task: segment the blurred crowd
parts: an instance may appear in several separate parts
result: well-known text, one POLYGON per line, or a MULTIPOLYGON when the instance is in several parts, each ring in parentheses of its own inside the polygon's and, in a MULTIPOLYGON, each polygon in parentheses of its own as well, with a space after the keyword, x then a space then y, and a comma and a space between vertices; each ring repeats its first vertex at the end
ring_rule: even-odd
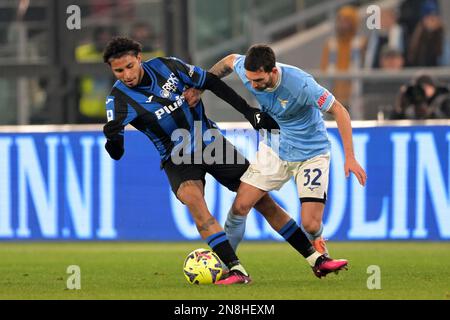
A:
MULTIPOLYGON (((80 63, 103 63, 102 52, 108 41, 114 36, 123 35, 132 37, 143 44, 143 59, 149 59, 156 56, 164 56, 163 45, 160 35, 160 20, 155 21, 154 16, 159 14, 160 9, 157 2, 146 1, 140 2, 133 0, 86 0, 77 2, 81 12, 82 30, 65 33, 66 40, 73 47, 65 48, 59 53, 66 59, 80 63)), ((49 9, 45 1, 37 2, 26 0, 18 0, 14 3, 0 0, 0 57, 6 65, 9 61, 27 63, 36 63, 46 59, 52 51, 48 46, 50 35, 47 29, 49 14, 49 9)), ((18 108, 12 109, 10 105, 18 105, 19 95, 22 104, 28 105, 28 122, 35 124, 41 124, 48 123, 50 118, 49 101, 49 83, 48 78, 25 77, 17 81, 11 81, 7 78, 0 77, 0 113, 4 116, 0 117, 0 124, 14 124, 19 122, 18 108), (25 97, 23 91, 30 95, 25 97)), ((114 81, 111 74, 106 72, 102 75, 84 75, 67 85, 72 89, 75 85, 76 108, 65 106, 63 113, 67 119, 70 107, 72 122, 83 123, 101 123, 105 121, 104 101, 114 81)), ((62 7, 71 2, 63 2, 62 7)))
MULTIPOLYGON (((83 76, 78 83, 79 87, 78 89, 79 97, 78 101, 79 109, 78 122, 83 123, 87 123, 104 122, 105 117, 104 104, 104 98, 111 88, 114 80, 111 74, 106 74, 101 76, 83 76)), ((103 26, 98 26, 93 29, 92 38, 84 41, 75 48, 75 58, 78 63, 103 63, 102 53, 106 45, 111 38, 120 34, 115 27, 103 26)), ((136 22, 131 27, 127 35, 140 42, 143 49, 142 54, 144 61, 157 56, 165 56, 162 50, 150 24, 146 22, 136 22)))
MULTIPOLYGON (((135 2, 128 0, 115 0, 115 2, 110 0, 91 0, 89 7, 83 10, 88 13, 90 19, 100 21, 106 16, 114 15, 114 25, 108 24, 99 24, 92 28, 91 32, 82 34, 85 36, 75 48, 75 60, 80 63, 102 63, 103 59, 102 54, 103 50, 110 39, 115 36, 124 35, 131 37, 142 44, 143 51, 142 54, 144 60, 159 56, 165 56, 159 35, 155 31, 154 26, 147 20, 139 20, 136 16, 136 11, 135 2), (127 21, 133 21, 130 25, 127 21)), ((100 76, 83 76, 79 81, 78 86, 78 103, 79 107, 78 122, 83 123, 101 123, 105 121, 104 98, 111 88, 114 81, 112 75, 107 74, 100 76)))
POLYGON ((432 119, 450 119, 450 91, 448 86, 438 82, 428 75, 419 75, 411 80, 410 83, 401 86, 394 108, 391 113, 390 118, 394 120, 405 119, 417 120, 432 119))
MULTIPOLYGON (((335 34, 327 39, 323 48, 321 63, 321 69, 328 72, 339 71, 351 71, 379 69, 393 72, 410 67, 436 67, 449 64, 449 53, 445 49, 448 45, 445 40, 443 20, 439 8, 438 0, 403 0, 397 8, 382 8, 380 16, 380 28, 373 28, 367 33, 362 32, 362 26, 367 27, 361 23, 357 7, 347 6, 341 7, 336 16, 335 27, 335 34)), ((448 106, 448 90, 446 86, 425 75, 420 75, 398 89, 397 98, 387 116, 392 119, 409 119, 450 118, 450 112, 448 106), (411 87, 415 88, 413 98, 411 94, 411 87), (425 86, 435 88, 427 90, 425 86)), ((358 94, 360 83, 352 80, 335 80, 332 89, 338 99, 346 105, 354 104, 353 95, 358 94)), ((379 92, 388 89, 380 83, 379 92)))
MULTIPOLYGON (((376 119, 381 112, 383 119, 450 119, 448 84, 422 72, 408 80, 388 76, 401 70, 415 68, 450 66, 450 35, 444 33, 449 29, 442 12, 446 0, 400 0, 391 2, 380 10, 379 28, 368 28, 366 6, 342 6, 336 13, 334 33, 324 41, 319 67, 328 75, 338 72, 349 72, 357 75, 362 71, 368 71, 371 76, 374 70, 384 72, 383 79, 367 77, 362 81, 357 77, 339 78, 335 76, 330 84, 324 84, 351 112, 353 119, 376 119)), ((164 37, 165 17, 162 13, 161 1, 141 0, 86 0, 80 2, 83 24, 83 32, 70 32, 68 42, 74 46, 69 49, 70 60, 81 64, 102 63, 102 51, 108 41, 115 35, 129 36, 142 43, 144 60, 173 53, 163 51, 166 45, 164 37)), ((45 28, 48 15, 45 5, 24 0, 18 0, 16 5, 0 5, 0 58, 35 63, 36 59, 48 56, 48 35, 45 28), (26 39, 22 45, 20 39, 26 39)), ((22 99, 22 104, 29 105, 29 123, 49 123, 48 100, 49 84, 48 77, 24 77, 18 81, 11 81, 7 78, 0 78, 0 124, 13 124, 18 122, 18 108, 11 110, 10 105, 16 105, 21 92, 26 92, 29 96, 22 99)), ((70 111, 76 109, 75 119, 69 120, 79 123, 104 123, 104 99, 114 81, 113 76, 106 72, 101 75, 84 75, 76 79, 76 89, 71 78, 70 90, 76 91, 76 103, 71 98, 70 111)), ((302 67, 300 60, 297 66, 302 67)))

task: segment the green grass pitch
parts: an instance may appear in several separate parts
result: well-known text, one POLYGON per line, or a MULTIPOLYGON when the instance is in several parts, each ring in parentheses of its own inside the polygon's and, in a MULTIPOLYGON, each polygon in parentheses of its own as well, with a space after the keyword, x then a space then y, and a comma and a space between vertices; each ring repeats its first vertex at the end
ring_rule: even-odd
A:
POLYGON ((207 246, 202 242, 165 243, 157 242, 124 242, 10 243, 6 242, 0 243, 0 299, 162 299, 166 300, 215 299, 219 300, 236 299, 267 299, 271 300, 328 299, 450 299, 450 242, 329 242, 329 250, 333 257, 349 259, 349 270, 320 279, 315 277, 304 259, 295 252, 288 244, 280 242, 247 242, 242 244, 238 252, 239 257, 253 278, 251 285, 222 286, 208 285, 201 286, 188 284, 182 272, 182 266, 185 256, 194 249, 207 246), (69 275, 66 271, 69 265, 79 265, 81 272, 81 290, 69 290, 66 285, 69 275), (367 271, 370 265, 380 266, 381 289, 368 290, 367 279, 373 275, 367 271))

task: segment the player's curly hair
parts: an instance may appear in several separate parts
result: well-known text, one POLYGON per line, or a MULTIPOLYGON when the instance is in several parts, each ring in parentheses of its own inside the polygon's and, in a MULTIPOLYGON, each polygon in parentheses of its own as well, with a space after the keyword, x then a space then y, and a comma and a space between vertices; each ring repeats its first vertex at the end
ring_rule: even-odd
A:
POLYGON ((266 72, 271 72, 275 65, 276 60, 274 51, 267 45, 263 44, 257 44, 250 47, 247 52, 244 64, 244 68, 249 71, 255 72, 260 70, 262 68, 266 72))
POLYGON ((142 50, 142 45, 138 42, 132 39, 125 37, 115 37, 111 40, 110 40, 103 52, 103 61, 109 64, 111 58, 116 59, 114 58, 119 58, 125 55, 130 54, 137 56, 142 50))

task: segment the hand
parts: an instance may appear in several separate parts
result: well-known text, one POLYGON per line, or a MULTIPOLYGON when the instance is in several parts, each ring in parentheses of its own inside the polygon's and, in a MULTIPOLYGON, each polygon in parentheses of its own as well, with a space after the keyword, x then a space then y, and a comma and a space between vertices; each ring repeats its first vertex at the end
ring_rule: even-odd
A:
POLYGON ((355 158, 346 158, 345 164, 344 167, 346 177, 348 178, 351 171, 355 175, 359 182, 362 186, 366 186, 365 185, 367 178, 366 172, 364 170, 359 164, 356 160, 355 158))
POLYGON ((278 124, 268 113, 259 111, 256 111, 253 115, 253 122, 250 120, 251 123, 254 128, 258 130, 261 129, 265 129, 269 130, 276 129, 280 129, 278 124))
POLYGON ((105 148, 111 157, 111 158, 115 160, 119 160, 122 156, 124 154, 124 150, 123 145, 122 146, 119 142, 112 140, 107 140, 106 145, 105 143, 105 148))
POLYGON ((201 98, 201 95, 203 91, 195 88, 190 88, 186 90, 185 90, 182 95, 185 97, 186 101, 190 107, 194 107, 197 105, 201 98))
POLYGON ((120 135, 120 133, 123 129, 123 125, 117 120, 112 120, 104 125, 103 130, 105 136, 107 140, 106 145, 105 143, 105 148, 111 157, 115 160, 119 160, 124 153, 124 148, 123 135, 120 135))
POLYGON ((109 140, 115 139, 118 134, 122 131, 123 127, 119 121, 117 120, 111 120, 105 124, 103 128, 103 132, 106 138, 109 140))

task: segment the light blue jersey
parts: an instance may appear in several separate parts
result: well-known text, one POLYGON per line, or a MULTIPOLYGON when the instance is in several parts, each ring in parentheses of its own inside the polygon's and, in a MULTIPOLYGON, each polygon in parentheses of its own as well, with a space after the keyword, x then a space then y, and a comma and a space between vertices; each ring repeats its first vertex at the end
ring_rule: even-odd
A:
POLYGON ((244 64, 245 56, 241 55, 235 59, 234 69, 248 90, 253 93, 261 107, 261 110, 266 112, 272 116, 280 126, 280 137, 279 156, 282 160, 294 162, 307 160, 313 157, 330 151, 330 143, 321 112, 326 112, 331 107, 335 100, 334 96, 327 90, 318 84, 311 75, 294 66, 278 63, 276 65, 280 73, 280 80, 273 89, 261 91, 254 89, 245 74, 244 64))

